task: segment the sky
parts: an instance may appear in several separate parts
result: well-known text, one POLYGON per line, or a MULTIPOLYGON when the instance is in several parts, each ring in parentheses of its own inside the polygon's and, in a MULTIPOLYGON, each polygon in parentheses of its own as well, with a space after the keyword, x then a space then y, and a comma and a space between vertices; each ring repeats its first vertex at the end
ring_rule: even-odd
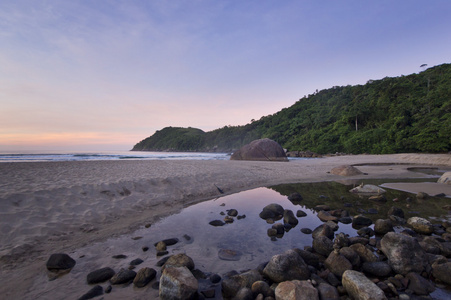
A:
POLYGON ((429 67, 451 62, 451 0, 380 0, 376 1, 348 0, 282 1, 144 0, 129 1, 79 0, 2 0, 0 4, 0 151, 63 150, 130 150, 134 144, 165 127, 193 127, 208 131, 227 126, 243 125, 290 106, 306 95, 335 86, 364 84, 369 80, 418 73, 424 63, 429 67))

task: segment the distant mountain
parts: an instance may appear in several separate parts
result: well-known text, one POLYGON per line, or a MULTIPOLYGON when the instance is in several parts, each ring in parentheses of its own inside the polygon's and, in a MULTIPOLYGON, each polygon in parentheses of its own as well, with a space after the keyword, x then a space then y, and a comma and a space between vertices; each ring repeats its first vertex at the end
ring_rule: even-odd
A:
POLYGON ((363 153, 381 154, 386 153, 419 152, 441 153, 451 151, 451 64, 443 64, 428 69, 420 73, 391 78, 387 77, 379 80, 370 80, 364 85, 333 87, 302 98, 290 107, 242 126, 228 126, 208 132, 193 128, 178 128, 168 127, 159 131, 135 145, 132 150, 138 151, 207 151, 230 152, 253 140, 266 137, 274 140, 290 151, 304 151, 308 150, 324 154, 329 153, 341 152, 358 154, 363 153))

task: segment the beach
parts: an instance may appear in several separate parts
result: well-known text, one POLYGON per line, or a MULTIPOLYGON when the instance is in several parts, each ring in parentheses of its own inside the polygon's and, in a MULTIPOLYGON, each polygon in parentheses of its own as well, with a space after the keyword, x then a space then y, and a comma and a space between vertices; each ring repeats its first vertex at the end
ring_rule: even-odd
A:
MULTIPOLYGON (((1 281, 0 293, 15 298, 20 297, 22 291, 27 290, 36 274, 45 271, 45 263, 51 253, 71 252, 78 248, 113 237, 129 233, 148 224, 153 224, 161 218, 177 212, 185 207, 207 200, 259 187, 288 183, 353 180, 376 178, 421 178, 429 175, 407 170, 413 167, 451 167, 451 154, 396 154, 392 155, 359 155, 339 156, 283 162, 235 161, 211 160, 207 161, 193 160, 170 161, 166 160, 144 161, 140 160, 4 163, 0 163, 0 222, 1 234, 0 247, 1 281), (355 165, 365 174, 345 177, 330 174, 330 169, 342 165, 355 165)), ((451 196, 451 185, 428 184, 423 191, 433 195, 441 193, 451 196)), ((409 190, 421 186, 404 184, 398 189, 409 190)))

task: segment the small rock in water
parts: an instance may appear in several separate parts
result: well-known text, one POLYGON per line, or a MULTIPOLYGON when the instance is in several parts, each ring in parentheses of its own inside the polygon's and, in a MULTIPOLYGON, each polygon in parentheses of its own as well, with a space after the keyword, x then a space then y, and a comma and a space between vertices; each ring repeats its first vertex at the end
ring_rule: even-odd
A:
POLYGON ((238 215, 237 218, 239 220, 246 218, 246 217, 245 213, 244 215, 238 215))
POLYGON ((138 236, 136 237, 132 237, 132 240, 137 240, 142 239, 142 236, 138 236))
POLYGON ((241 259, 242 253, 239 251, 228 249, 220 249, 218 252, 218 256, 221 260, 232 261, 238 261, 241 259))
POLYGON ((145 246, 143 246, 142 249, 143 252, 145 252, 149 250, 149 247, 145 246))
POLYGON ((238 211, 235 209, 231 209, 227 211, 228 216, 235 217, 238 215, 238 211))
POLYGON ((227 216, 224 218, 224 222, 227 223, 233 223, 234 221, 234 220, 231 216, 227 216))
POLYGON ((303 217, 307 216, 307 212, 306 214, 305 212, 301 210, 297 210, 296 215, 298 217, 303 217))
POLYGON ((102 286, 98 285, 95 286, 85 294, 79 298, 77 299, 80 300, 86 300, 91 299, 98 296, 103 295, 104 292, 102 286))
POLYGON ((143 263, 143 260, 139 258, 136 259, 130 262, 130 264, 131 266, 135 266, 140 264, 143 263))
POLYGON ((90 284, 95 284, 107 281, 115 275, 115 271, 109 267, 105 267, 105 268, 98 269, 89 273, 87 276, 87 283, 90 284))
POLYGON ((214 220, 210 222, 209 223, 209 224, 216 227, 225 225, 225 223, 223 221, 219 220, 214 220))
POLYGON ((300 231, 305 234, 311 234, 312 232, 312 230, 308 228, 302 228, 300 231))
MULTIPOLYGON (((180 241, 176 238, 170 238, 168 239, 162 240, 162 242, 164 242, 167 246, 171 246, 179 242, 180 241)), ((153 245, 155 246, 160 242, 158 242, 153 245)))

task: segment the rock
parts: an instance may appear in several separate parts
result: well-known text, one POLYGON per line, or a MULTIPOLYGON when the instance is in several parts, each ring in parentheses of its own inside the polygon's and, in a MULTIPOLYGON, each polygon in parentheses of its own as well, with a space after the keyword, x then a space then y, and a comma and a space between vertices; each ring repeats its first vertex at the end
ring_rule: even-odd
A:
POLYGON ((440 264, 435 262, 432 266, 432 275, 438 280, 446 284, 451 286, 451 275, 450 277, 451 271, 451 262, 448 262, 440 264))
POLYGON ((384 203, 388 201, 387 200, 385 196, 386 195, 380 194, 376 195, 374 195, 369 197, 368 200, 370 200, 376 202, 384 203))
POLYGON ((225 298, 234 298, 237 293, 238 293, 240 289, 245 288, 251 288, 254 283, 258 281, 262 281, 263 279, 262 275, 256 270, 252 270, 239 274, 237 274, 223 280, 221 284, 223 296, 225 298))
POLYGON ((113 276, 110 280, 111 284, 115 285, 128 283, 129 282, 133 281, 136 276, 136 272, 132 270, 128 270, 122 269, 120 271, 113 276))
POLYGON ((332 174, 342 176, 351 176, 364 174, 361 171, 354 167, 349 165, 344 165, 333 168, 330 172, 332 174))
POLYGON ((425 199, 429 197, 429 195, 427 193, 423 192, 418 192, 416 196, 417 199, 425 199))
POLYGON ((330 239, 331 241, 334 237, 334 232, 332 228, 328 226, 323 224, 324 225, 319 225, 318 227, 314 229, 312 233, 312 237, 315 239, 321 236, 324 236, 330 239))
POLYGON ((338 218, 334 216, 333 216, 329 213, 326 211, 322 210, 318 212, 317 216, 321 221, 325 222, 329 221, 338 222, 338 218))
POLYGON ((278 300, 319 300, 318 291, 314 288, 310 282, 303 280, 304 281, 296 280, 286 281, 280 283, 275 290, 275 298, 278 300))
POLYGON ((342 280, 343 287, 345 288, 350 297, 354 299, 365 300, 385 300, 387 299, 384 293, 377 285, 367 278, 364 274, 357 271, 352 270, 348 270, 344 272, 342 280))
POLYGON ((277 223, 272 225, 272 229, 276 230, 278 236, 279 235, 283 235, 285 231, 285 229, 284 224, 280 223, 277 223))
POLYGON ((384 235, 389 232, 393 232, 394 230, 391 220, 387 219, 377 219, 374 225, 374 232, 378 235, 384 235))
POLYGON ((235 217, 238 215, 238 211, 235 209, 231 209, 227 211, 228 216, 235 217))
POLYGON ((359 236, 368 238, 374 236, 374 230, 368 227, 364 227, 360 228, 357 232, 357 233, 359 236))
POLYGON ((428 235, 433 233, 434 229, 432 223, 425 219, 420 217, 412 217, 407 220, 407 224, 411 226, 414 231, 418 233, 428 235))
POLYGON ((220 220, 212 220, 214 221, 210 221, 209 224, 216 227, 225 225, 225 222, 224 222, 220 220))
POLYGON ((339 250, 339 252, 340 254, 347 258, 350 263, 352 264, 353 268, 359 268, 361 263, 361 261, 360 257, 357 252, 352 249, 353 248, 345 247, 344 247, 339 250))
POLYGON ((341 233, 337 234, 333 242, 334 246, 334 249, 340 249, 344 247, 348 247, 349 245, 349 239, 347 235, 346 236, 343 232, 339 232, 341 233))
POLYGON ((193 270, 195 266, 194 262, 191 257, 190 257, 183 253, 173 255, 169 257, 165 264, 162 266, 162 270, 167 267, 182 267, 182 266, 186 267, 190 270, 193 270))
POLYGON ((139 258, 136 259, 130 262, 131 267, 132 266, 136 266, 144 262, 143 261, 143 260, 139 258))
POLYGON ((385 190, 377 186, 368 184, 367 185, 363 185, 363 184, 350 190, 351 193, 366 194, 370 195, 371 194, 381 194, 386 192, 385 190))
POLYGON ((329 284, 325 283, 320 283, 317 288, 319 294, 319 298, 322 300, 339 300, 340 298, 338 291, 335 287, 329 284))
POLYGON ((254 300, 253 294, 251 290, 251 289, 245 287, 243 288, 242 288, 238 291, 233 299, 236 300, 254 300))
POLYGON ((397 217, 405 219, 404 218, 404 211, 400 208, 393 206, 389 209, 389 210, 387 214, 389 216, 394 215, 392 216, 397 216, 397 217))
POLYGON ((91 272, 87 275, 87 283, 90 284, 94 284, 104 282, 108 280, 114 276, 115 275, 115 271, 109 267, 105 267, 91 272))
POLYGON ((263 274, 275 282, 280 282, 297 279, 300 280, 307 280, 310 276, 310 271, 307 265, 298 253, 294 250, 289 250, 284 253, 276 255, 271 258, 269 262, 263 270, 263 274))
POLYGON ((296 202, 297 203, 303 200, 302 194, 301 196, 300 194, 296 192, 294 193, 293 193, 288 196, 288 200, 292 202, 296 202))
POLYGON ((378 260, 377 256, 369 249, 363 245, 358 243, 350 246, 350 248, 354 250, 359 256, 362 262, 374 262, 378 260))
POLYGON ((63 253, 55 253, 57 254, 52 254, 49 258, 46 264, 46 266, 49 271, 56 272, 62 270, 67 270, 72 269, 75 265, 76 263, 77 262, 68 255, 63 253))
POLYGON ((133 283, 136 287, 141 288, 147 285, 150 281, 154 279, 157 273, 154 269, 146 267, 147 268, 143 268, 138 271, 135 278, 134 277, 133 283))
POLYGON ((160 243, 159 241, 155 247, 157 251, 166 251, 167 249, 167 245, 162 241, 160 241, 160 243))
POLYGON ((95 286, 85 294, 79 298, 77 299, 80 300, 86 300, 91 299, 98 296, 103 295, 104 291, 102 286, 98 285, 95 286))
POLYGON ((323 210, 324 211, 328 211, 332 210, 330 208, 330 206, 323 204, 319 204, 321 205, 316 205, 314 208, 314 210, 319 211, 323 210))
POLYGON ((305 212, 301 210, 297 210, 296 215, 298 218, 307 216, 307 212, 306 214, 305 212))
POLYGON ((281 205, 274 203, 273 203, 264 207, 261 213, 259 214, 260 218, 265 219, 272 219, 277 220, 281 219, 284 213, 284 209, 281 205))
POLYGON ((364 273, 379 277, 387 277, 392 271, 392 270, 388 263, 380 261, 376 261, 374 262, 364 262, 362 266, 362 269, 364 273))
POLYGON ((312 234, 313 231, 311 229, 307 228, 302 228, 300 231, 305 234, 312 234))
POLYGON ((319 259, 320 258, 316 255, 310 252, 304 250, 298 249, 292 249, 295 251, 299 254, 304 261, 305 263, 318 269, 320 268, 319 259))
POLYGON ((254 295, 262 294, 265 297, 273 297, 275 296, 274 292, 271 288, 267 282, 260 280, 261 281, 256 281, 252 284, 251 289, 254 295))
POLYGON ((246 160, 269 161, 288 161, 287 157, 283 148, 276 142, 267 138, 263 139, 255 140, 248 144, 242 147, 231 155, 231 160, 246 160))
POLYGON ((369 226, 373 223, 371 219, 362 215, 356 215, 355 217, 354 215, 352 222, 352 226, 355 228, 357 228, 365 226, 369 226))
POLYGON ((218 256, 221 260, 230 261, 238 261, 241 259, 242 253, 239 251, 228 249, 220 249, 218 252, 218 256))
POLYGON ((344 256, 335 252, 336 251, 332 251, 324 263, 327 268, 335 275, 341 278, 343 274, 346 270, 352 270, 353 267, 350 261, 344 256))
POLYGON ((404 275, 408 274, 410 272, 415 272, 420 273, 426 270, 428 265, 427 259, 424 251, 421 247, 416 239, 412 237, 399 233, 389 232, 381 240, 381 250, 387 258, 392 269, 397 273, 404 275))
POLYGON ((445 172, 438 180, 437 182, 443 184, 447 184, 451 185, 451 172, 445 172))
POLYGON ((293 211, 289 210, 284 210, 283 216, 283 220, 285 224, 288 224, 292 226, 293 227, 295 227, 299 222, 295 216, 294 215, 293 211))
POLYGON ((327 257, 333 250, 333 243, 330 239, 325 236, 320 236, 317 238, 313 239, 312 246, 315 252, 327 257))
POLYGON ((428 280, 424 278, 420 275, 416 273, 412 272, 411 272, 406 275, 407 280, 408 279, 409 279, 409 283, 408 288, 418 295, 428 295, 434 291, 435 289, 434 285, 428 280))
POLYGON ((165 268, 160 278, 159 291, 159 298, 163 300, 185 300, 193 299, 197 293, 198 287, 198 282, 187 267, 183 266, 177 267, 170 266, 165 268))

